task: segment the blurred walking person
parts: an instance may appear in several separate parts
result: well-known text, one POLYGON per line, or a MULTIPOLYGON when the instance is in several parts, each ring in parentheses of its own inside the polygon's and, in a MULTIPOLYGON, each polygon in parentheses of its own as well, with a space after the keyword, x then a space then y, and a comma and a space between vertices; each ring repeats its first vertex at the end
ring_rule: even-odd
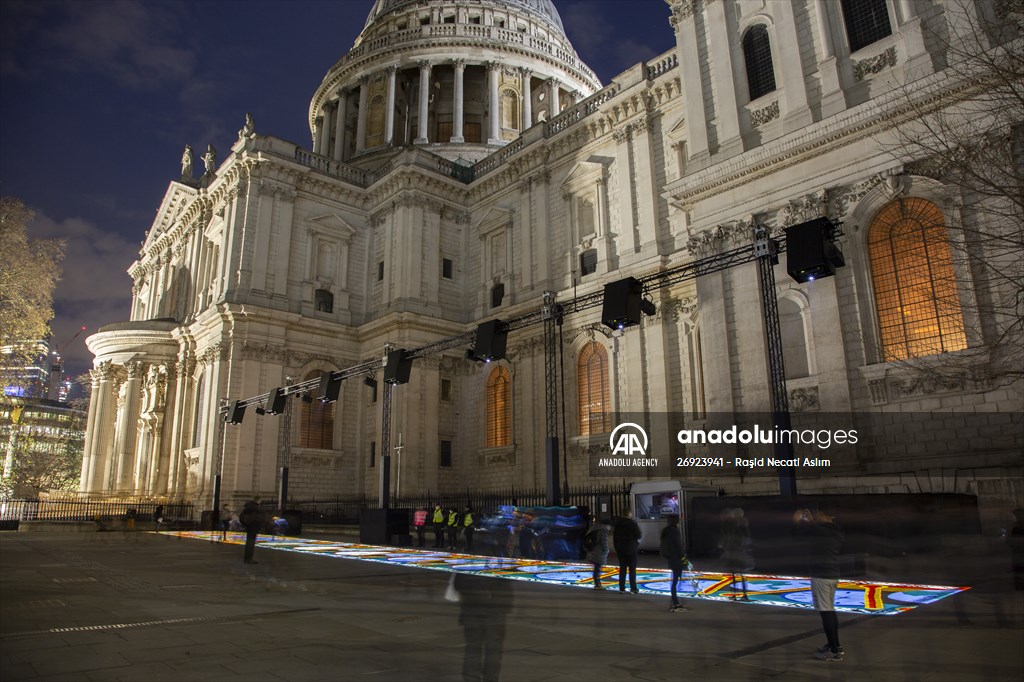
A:
POLYGON ((680 612, 687 611, 688 607, 678 599, 678 584, 681 579, 684 567, 687 563, 685 550, 682 540, 678 516, 668 516, 666 527, 661 531, 660 540, 660 554, 666 560, 672 575, 671 582, 671 612, 680 612))
POLYGON ((839 575, 839 558, 842 548, 844 534, 835 522, 836 507, 822 502, 814 514, 808 509, 801 509, 795 513, 794 518, 798 531, 807 538, 813 607, 820 615, 827 641, 825 645, 816 650, 815 657, 820 660, 831 661, 842 661, 845 653, 839 641, 838 620, 834 604, 839 575))
POLYGON ((591 529, 584 538, 584 547, 587 551, 586 560, 594 565, 592 574, 594 589, 601 590, 605 589, 601 580, 602 569, 607 560, 609 552, 609 527, 604 521, 597 519, 591 529))
POLYGON ((245 503, 240 518, 241 523, 245 526, 246 532, 246 539, 243 562, 247 564, 255 564, 259 563, 254 559, 254 551, 257 538, 263 524, 263 515, 259 505, 259 498, 255 498, 245 503))

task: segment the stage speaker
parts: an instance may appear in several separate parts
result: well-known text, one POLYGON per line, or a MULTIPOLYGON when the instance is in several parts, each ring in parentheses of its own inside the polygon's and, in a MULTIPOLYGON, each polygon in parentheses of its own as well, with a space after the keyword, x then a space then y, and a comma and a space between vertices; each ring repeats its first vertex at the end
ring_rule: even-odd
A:
POLYGON ((834 275, 836 268, 844 265, 845 261, 841 252, 833 240, 833 224, 826 218, 819 218, 786 228, 787 273, 795 280, 802 283, 834 275))
POLYGON ((284 387, 278 387, 271 392, 268 401, 268 407, 265 409, 267 414, 275 415, 283 413, 286 403, 287 396, 286 396, 284 387))
POLYGON ((471 357, 475 360, 488 362, 505 358, 508 332, 506 324, 499 320, 491 320, 478 326, 473 352, 471 357))
POLYGON ((388 353, 384 373, 384 382, 392 384, 403 384, 408 382, 411 374, 412 360, 404 349, 397 349, 388 353))
POLYGON ((614 330, 639 324, 642 314, 653 315, 656 311, 654 304, 643 299, 643 284, 635 278, 631 277, 605 284, 602 313, 602 324, 614 330))
POLYGON ((321 374, 317 395, 317 399, 324 403, 331 403, 337 401, 339 396, 342 378, 334 378, 334 373, 329 371, 321 374))
POLYGON ((228 410, 225 416, 225 421, 230 424, 239 424, 243 422, 246 406, 242 404, 240 400, 235 400, 230 403, 228 410))

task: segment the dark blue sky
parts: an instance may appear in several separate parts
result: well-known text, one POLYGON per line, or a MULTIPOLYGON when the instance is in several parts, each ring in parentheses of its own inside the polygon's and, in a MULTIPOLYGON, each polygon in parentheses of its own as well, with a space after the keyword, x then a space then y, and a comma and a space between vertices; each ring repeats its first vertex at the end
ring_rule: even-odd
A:
MULTIPOLYGON (((18 196, 37 213, 29 235, 68 239, 63 281, 56 292, 56 318, 52 325, 57 344, 65 343, 84 324, 90 333, 103 325, 129 318, 131 280, 126 273, 171 181, 180 173, 181 152, 186 142, 199 151, 211 142, 224 157, 248 111, 253 114, 257 131, 310 146, 307 116, 309 100, 329 67, 348 51, 365 22, 373 0, 208 0, 204 2, 137 0, 0 0, 0 194, 18 196)), ((554 0, 568 34, 581 57, 605 83, 634 64, 665 52, 674 45, 665 0, 554 0)), ((80 374, 92 364, 82 335, 64 351, 71 372, 80 374)))

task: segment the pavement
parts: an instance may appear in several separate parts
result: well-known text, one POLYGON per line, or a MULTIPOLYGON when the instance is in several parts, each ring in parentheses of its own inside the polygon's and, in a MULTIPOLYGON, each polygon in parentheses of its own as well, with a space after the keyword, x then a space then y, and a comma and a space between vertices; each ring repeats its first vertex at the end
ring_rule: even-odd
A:
MULTIPOLYGON (((260 680, 463 680, 464 629, 459 622, 461 605, 444 601, 447 573, 364 561, 257 549, 258 565, 243 565, 240 546, 145 532, 124 533, 0 532, 0 680, 128 680, 133 681, 260 680)), ((814 660, 812 653, 823 641, 818 615, 810 611, 730 602, 691 601, 688 613, 669 613, 664 596, 623 594, 522 581, 507 581, 512 604, 500 642, 500 680, 807 680, 1019 680, 1024 672, 1024 592, 1013 591, 1007 564, 997 553, 957 551, 942 555, 897 557, 868 564, 874 579, 970 585, 970 590, 896 616, 840 614, 840 635, 847 657, 839 663, 814 660)), ((654 556, 641 563, 657 565, 654 556)))

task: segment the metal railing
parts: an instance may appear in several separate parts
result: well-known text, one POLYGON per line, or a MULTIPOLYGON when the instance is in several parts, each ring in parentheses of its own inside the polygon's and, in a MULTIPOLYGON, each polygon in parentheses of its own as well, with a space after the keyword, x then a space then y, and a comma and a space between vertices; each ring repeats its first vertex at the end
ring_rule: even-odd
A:
MULTIPOLYGON (((432 509, 435 504, 439 504, 444 508, 460 509, 469 504, 478 516, 493 513, 503 506, 529 507, 546 505, 546 490, 519 490, 511 488, 497 491, 477 492, 473 491, 434 493, 390 499, 390 507, 398 509, 415 509, 421 507, 432 509)), ((377 497, 361 496, 357 497, 338 497, 331 499, 313 499, 289 502, 286 508, 303 512, 303 523, 338 524, 357 524, 362 509, 380 509, 380 502, 377 497)), ((594 510, 599 496, 609 496, 611 505, 610 510, 612 515, 621 515, 629 511, 629 485, 620 483, 602 487, 584 487, 570 488, 563 502, 564 506, 585 506, 594 510)), ((269 513, 276 508, 276 502, 263 501, 260 506, 269 513)))
POLYGON ((0 501, 0 521, 94 521, 97 517, 106 518, 124 518, 130 508, 135 510, 137 519, 150 521, 157 506, 163 505, 163 517, 165 521, 191 519, 195 511, 191 502, 161 502, 150 499, 133 501, 128 499, 114 501, 106 500, 76 500, 64 499, 42 500, 6 499, 0 501))

